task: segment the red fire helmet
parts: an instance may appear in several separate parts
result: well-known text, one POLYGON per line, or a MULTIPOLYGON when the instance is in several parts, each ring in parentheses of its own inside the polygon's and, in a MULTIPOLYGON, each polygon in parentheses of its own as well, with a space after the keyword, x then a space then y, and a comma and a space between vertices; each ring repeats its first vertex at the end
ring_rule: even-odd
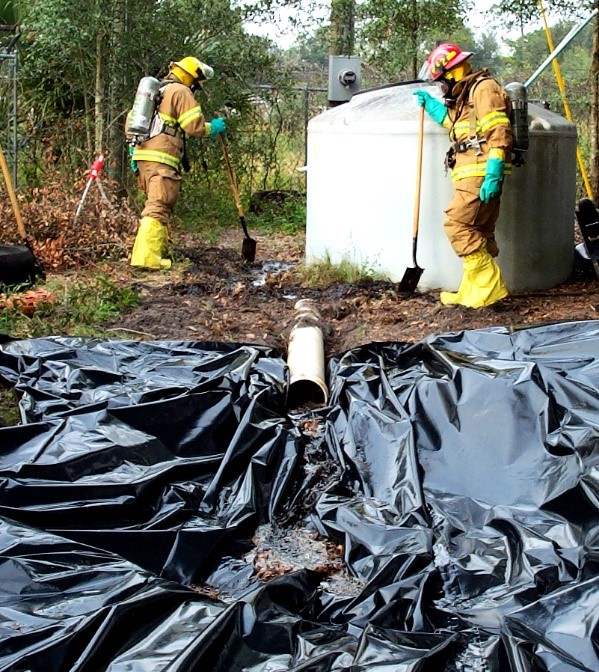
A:
POLYGON ((434 48, 427 60, 429 77, 434 81, 443 76, 443 74, 465 61, 473 55, 473 52, 462 51, 460 47, 452 43, 444 43, 434 48))

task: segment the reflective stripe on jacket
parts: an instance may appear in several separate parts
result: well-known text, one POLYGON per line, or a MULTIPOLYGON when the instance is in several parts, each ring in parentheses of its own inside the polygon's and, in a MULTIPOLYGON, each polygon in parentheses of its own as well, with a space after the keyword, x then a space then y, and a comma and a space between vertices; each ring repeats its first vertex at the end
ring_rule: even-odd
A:
POLYGON ((510 120, 511 104, 508 94, 504 90, 490 75, 489 71, 485 69, 472 73, 453 85, 456 96, 455 106, 449 109, 444 125, 449 128, 451 142, 466 142, 474 135, 486 141, 480 144, 480 154, 473 146, 463 152, 455 152, 456 163, 451 172, 452 183, 469 177, 484 177, 489 153, 494 150, 493 154, 502 153, 505 157, 505 174, 511 173, 512 133, 510 120))
MULTIPOLYGON (((206 125, 204 116, 189 87, 174 79, 164 87, 162 98, 158 108, 158 114, 167 127, 181 130, 191 136, 200 138, 206 136, 206 125)), ((179 170, 182 156, 183 144, 182 133, 168 133, 162 132, 135 147, 132 158, 135 161, 151 161, 165 164, 179 170)))

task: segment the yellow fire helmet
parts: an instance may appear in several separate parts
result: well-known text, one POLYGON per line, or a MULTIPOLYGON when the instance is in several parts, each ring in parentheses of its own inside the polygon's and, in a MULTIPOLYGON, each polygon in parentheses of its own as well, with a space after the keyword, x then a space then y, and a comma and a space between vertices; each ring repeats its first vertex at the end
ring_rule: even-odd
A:
POLYGON ((171 63, 169 69, 183 84, 190 87, 198 85, 214 76, 214 71, 212 67, 204 63, 197 58, 192 56, 187 56, 179 61, 171 63))

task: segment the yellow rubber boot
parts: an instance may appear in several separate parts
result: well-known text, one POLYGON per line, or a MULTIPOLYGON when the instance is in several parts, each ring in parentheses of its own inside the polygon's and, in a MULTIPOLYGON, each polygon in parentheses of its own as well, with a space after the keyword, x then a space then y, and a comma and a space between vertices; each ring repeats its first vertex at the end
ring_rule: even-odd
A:
POLYGON ((441 292, 440 297, 441 303, 445 305, 461 305, 471 308, 479 308, 489 306, 507 296, 508 292, 499 268, 495 261, 487 251, 485 244, 480 249, 473 253, 464 257, 463 262, 464 273, 457 293, 441 292))
POLYGON ((158 220, 152 217, 146 216, 141 219, 139 225, 134 245, 130 262, 131 266, 139 267, 154 270, 169 269, 172 263, 170 259, 166 258, 168 251, 168 234, 167 227, 158 220))

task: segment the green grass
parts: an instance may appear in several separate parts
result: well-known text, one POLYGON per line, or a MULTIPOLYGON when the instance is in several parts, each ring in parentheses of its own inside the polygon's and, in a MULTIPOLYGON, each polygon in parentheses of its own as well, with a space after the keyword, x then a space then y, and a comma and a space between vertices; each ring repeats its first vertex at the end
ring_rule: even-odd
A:
POLYGON ((335 284, 353 284, 366 281, 383 280, 387 280, 388 278, 367 265, 358 265, 345 258, 338 263, 332 263, 329 254, 322 260, 308 264, 302 268, 298 269, 302 285, 311 288, 319 288, 328 287, 335 284))
MULTIPOLYGON (((182 192, 177 202, 174 214, 179 220, 183 228, 192 233, 201 233, 209 243, 215 243, 222 229, 239 226, 240 216, 234 198, 228 183, 223 183, 221 175, 220 181, 213 175, 202 178, 198 175, 184 177, 182 192), (211 183, 209 189, 207 180, 211 183)), ((305 231, 306 213, 305 197, 291 198, 281 203, 261 202, 261 212, 257 214, 249 211, 249 199, 241 194, 241 207, 249 229, 266 233, 277 232, 291 234, 305 231)))
POLYGON ((219 232, 224 228, 238 224, 238 215, 233 201, 230 195, 221 190, 211 191, 204 188, 199 191, 191 190, 192 185, 185 185, 185 191, 178 199, 174 213, 179 220, 184 229, 192 233, 200 233, 205 236, 208 242, 213 243, 217 240, 219 232))
MULTIPOLYGON (((54 280, 44 284, 43 288, 54 296, 53 303, 40 304, 32 315, 28 316, 17 308, 4 308, 0 310, 0 334, 17 339, 37 338, 46 336, 57 335, 79 337, 98 337, 109 336, 99 325, 106 320, 116 317, 124 311, 139 304, 140 300, 139 294, 131 288, 122 286, 104 276, 95 276, 76 280, 71 283, 68 279, 62 281, 54 280)), ((0 380, 0 426, 12 426, 20 424, 20 415, 18 405, 18 397, 15 391, 6 386, 0 380)), ((29 288, 14 286, 5 294, 13 296, 29 288)))
POLYGON ((0 334, 20 339, 41 337, 50 335, 87 336, 102 336, 101 323, 116 317, 128 309, 139 305, 140 297, 136 290, 129 287, 124 287, 104 276, 96 276, 86 278, 80 278, 71 283, 67 279, 63 281, 54 280, 45 284, 44 288, 54 296, 54 302, 40 304, 31 316, 27 316, 17 308, 5 308, 0 311, 0 334))
POLYGON ((262 232, 266 233, 277 232, 289 234, 293 234, 305 231, 306 217, 306 210, 305 201, 290 200, 280 203, 265 203, 262 207, 262 212, 258 215, 251 215, 248 221, 255 228, 262 232))
POLYGON ((19 399, 14 389, 6 388, 0 383, 0 427, 5 426, 17 426, 20 422, 20 414, 18 404, 19 399))

